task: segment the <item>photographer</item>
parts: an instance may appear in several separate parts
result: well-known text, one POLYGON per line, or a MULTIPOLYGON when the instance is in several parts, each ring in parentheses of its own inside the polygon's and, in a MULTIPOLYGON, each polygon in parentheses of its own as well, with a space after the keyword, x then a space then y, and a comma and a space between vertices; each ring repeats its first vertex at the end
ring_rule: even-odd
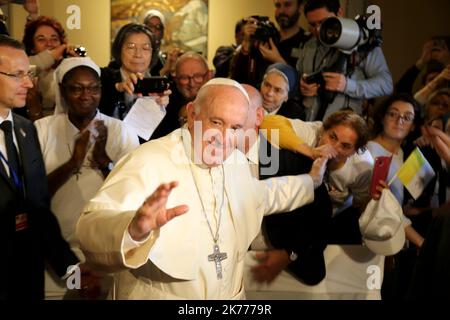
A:
POLYGON ((275 26, 267 17, 253 16, 246 19, 246 23, 243 28, 244 34, 244 38, 241 45, 238 49, 231 65, 231 77, 239 82, 251 84, 259 88, 263 76, 265 71, 269 65, 278 62, 289 64, 295 67, 299 54, 299 49, 311 36, 299 27, 298 23, 301 13, 301 0, 274 0, 275 14, 275 18, 280 29, 278 31, 275 26))
POLYGON ((171 73, 174 71, 176 59, 182 54, 182 51, 176 47, 172 48, 169 52, 165 53, 161 51, 161 47, 163 42, 166 22, 164 15, 160 11, 152 9, 147 12, 145 17, 142 23, 153 33, 155 41, 155 46, 154 50, 157 51, 157 59, 153 59, 150 66, 150 73, 153 75, 167 76, 170 77, 171 73))
POLYGON ((75 51, 73 46, 68 45, 65 31, 60 23, 52 17, 44 16, 40 16, 35 20, 31 20, 26 24, 24 32, 23 42, 31 64, 36 66, 36 73, 37 79, 34 80, 34 87, 28 91, 27 106, 28 118, 33 121, 46 116, 53 114, 55 106, 55 95, 53 83, 53 77, 54 71, 63 58, 69 56, 75 57, 79 56, 75 51))
POLYGON ((307 121, 323 120, 332 113, 342 109, 351 109, 361 115, 363 100, 392 94, 392 77, 387 65, 385 58, 380 47, 376 47, 370 50, 358 50, 347 56, 338 49, 322 45, 319 40, 319 28, 324 21, 330 17, 342 16, 342 11, 338 0, 307 0, 304 9, 305 15, 314 37, 305 44, 297 63, 297 71, 302 75, 300 82, 300 90, 303 97, 303 104, 307 112, 307 121), (322 77, 322 81, 307 81, 306 76, 319 71, 322 77))
POLYGON ((418 91, 420 85, 418 80, 426 73, 427 65, 431 62, 440 63, 444 65, 444 66, 450 64, 450 36, 435 36, 426 41, 423 47, 421 55, 418 59, 415 64, 410 67, 401 77, 395 86, 395 92, 407 93, 413 95, 418 91))

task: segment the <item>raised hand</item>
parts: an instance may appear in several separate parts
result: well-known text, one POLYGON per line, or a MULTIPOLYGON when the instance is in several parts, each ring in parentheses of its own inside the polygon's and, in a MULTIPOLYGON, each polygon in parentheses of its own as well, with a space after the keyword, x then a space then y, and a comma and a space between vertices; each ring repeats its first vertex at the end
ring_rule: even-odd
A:
POLYGON ((267 43, 260 43, 259 48, 260 51, 264 59, 273 63, 279 62, 283 63, 287 63, 286 62, 281 55, 278 49, 272 39, 273 38, 269 38, 269 42, 267 43))
POLYGON ((67 49, 67 45, 65 44, 61 44, 53 49, 49 50, 53 57, 54 57, 55 61, 59 61, 62 59, 63 59, 65 52, 66 54, 67 49))
POLYGON ((187 212, 189 208, 185 205, 181 205, 170 209, 166 209, 168 198, 173 188, 178 187, 178 182, 173 181, 173 182, 162 184, 148 197, 137 211, 130 225, 128 230, 133 240, 138 241, 145 239, 152 230, 156 230, 163 226, 172 219, 187 212))
POLYGON ((434 46, 434 41, 432 40, 428 40, 423 46, 422 53, 420 57, 416 63, 417 68, 421 69, 424 65, 425 65, 431 60, 431 56, 432 50, 434 46))
POLYGON ((450 136, 444 132, 436 128, 429 126, 427 126, 422 128, 422 133, 428 137, 433 147, 441 158, 448 163, 450 163, 450 136))
MULTIPOLYGON (((116 83, 115 86, 116 90, 120 92, 124 92, 124 91, 131 95, 135 94, 134 93, 134 87, 137 83, 138 80, 142 80, 145 76, 141 73, 128 73, 128 78, 124 81, 116 83)), ((136 95, 139 96, 143 96, 140 94, 136 95)))
POLYGON ((30 18, 34 20, 35 19, 38 17, 39 11, 39 1, 37 0, 25 0, 25 1, 23 4, 24 9, 29 13, 30 18))

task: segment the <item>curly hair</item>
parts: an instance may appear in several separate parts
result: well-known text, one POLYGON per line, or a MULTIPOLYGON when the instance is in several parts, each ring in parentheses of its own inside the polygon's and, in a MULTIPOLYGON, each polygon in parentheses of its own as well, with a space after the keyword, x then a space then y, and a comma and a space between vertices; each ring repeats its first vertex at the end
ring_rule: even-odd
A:
POLYGON ((29 21, 25 26, 23 39, 22 41, 25 47, 25 50, 28 55, 34 55, 33 50, 35 49, 34 42, 34 38, 35 34, 39 27, 44 26, 48 26, 54 29, 58 35, 60 40, 61 44, 66 44, 67 42, 66 32, 62 26, 55 18, 47 16, 40 16, 35 20, 29 21))
POLYGON ((414 125, 419 129, 421 122, 420 111, 420 107, 415 99, 411 95, 404 93, 397 93, 390 96, 383 100, 376 110, 374 115, 374 119, 373 138, 374 138, 383 132, 384 126, 384 119, 388 111, 389 107, 393 105, 394 103, 399 101, 407 103, 412 105, 414 110, 415 117, 414 118, 414 125))
POLYGON ((358 137, 355 146, 355 150, 361 152, 365 152, 365 147, 368 141, 369 137, 369 130, 365 121, 362 117, 355 113, 351 110, 343 110, 332 113, 323 123, 323 130, 327 131, 337 126, 341 125, 346 126, 353 129, 356 133, 358 137))

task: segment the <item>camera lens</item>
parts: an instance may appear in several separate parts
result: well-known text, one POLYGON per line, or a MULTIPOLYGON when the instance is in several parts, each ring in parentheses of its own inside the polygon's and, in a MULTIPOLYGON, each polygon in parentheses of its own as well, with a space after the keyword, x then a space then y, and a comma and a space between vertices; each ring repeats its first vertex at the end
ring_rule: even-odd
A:
POLYGON ((336 43, 339 39, 342 33, 342 26, 339 20, 337 19, 330 18, 325 21, 322 24, 320 28, 320 38, 322 42, 326 45, 332 45, 336 43))
POLYGON ((338 17, 330 17, 323 22, 320 27, 319 34, 319 39, 322 44, 326 46, 335 47, 341 50, 352 50, 358 46, 362 44, 367 40, 363 31, 355 20, 350 19, 346 19, 338 17))

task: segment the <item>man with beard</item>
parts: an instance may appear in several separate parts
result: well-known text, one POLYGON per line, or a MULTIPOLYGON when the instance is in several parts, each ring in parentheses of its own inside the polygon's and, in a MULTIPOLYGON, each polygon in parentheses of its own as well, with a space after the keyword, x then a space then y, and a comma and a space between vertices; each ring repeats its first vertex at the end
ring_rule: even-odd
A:
POLYGON ((243 26, 244 35, 244 39, 241 45, 238 49, 234 60, 231 66, 231 72, 232 78, 242 83, 248 83, 253 85, 258 88, 262 79, 263 74, 269 65, 278 62, 285 63, 295 67, 299 55, 300 49, 310 38, 310 34, 304 31, 298 24, 301 13, 301 8, 302 0, 274 0, 275 12, 274 14, 279 28, 280 38, 278 44, 275 39, 270 38, 268 42, 264 43, 259 43, 252 38, 257 29, 256 19, 251 17, 247 19, 247 23, 243 26))
POLYGON ((310 33, 302 29, 298 24, 301 13, 301 0, 274 0, 275 10, 275 19, 280 28, 280 42, 272 51, 276 53, 275 49, 278 49, 280 57, 274 56, 271 55, 270 50, 265 54, 266 49, 262 50, 263 56, 272 62, 284 62, 294 67, 295 67, 299 54, 299 47, 307 41, 310 37, 310 33))

